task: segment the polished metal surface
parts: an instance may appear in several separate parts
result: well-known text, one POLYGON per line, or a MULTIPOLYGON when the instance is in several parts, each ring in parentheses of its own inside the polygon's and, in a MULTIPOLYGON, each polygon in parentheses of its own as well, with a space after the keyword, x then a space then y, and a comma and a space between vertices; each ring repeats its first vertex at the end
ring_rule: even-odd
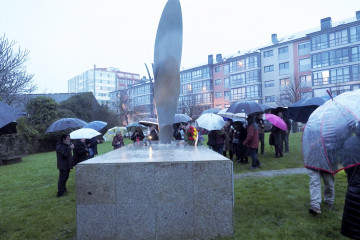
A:
POLYGON ((172 125, 180 93, 180 65, 181 61, 183 32, 182 27, 182 14, 179 0, 168 0, 163 12, 158 26, 155 44, 154 57, 154 75, 155 81, 154 92, 154 96, 157 112, 160 132, 159 137, 161 143, 171 143, 173 131, 172 125))

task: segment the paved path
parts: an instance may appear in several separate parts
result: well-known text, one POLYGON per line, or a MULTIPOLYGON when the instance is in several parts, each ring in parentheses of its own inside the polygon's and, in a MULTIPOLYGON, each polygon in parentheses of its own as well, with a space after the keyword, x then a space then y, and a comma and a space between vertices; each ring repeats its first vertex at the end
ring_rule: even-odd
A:
POLYGON ((239 174, 234 174, 234 179, 239 179, 255 177, 270 177, 282 175, 287 175, 302 174, 306 174, 306 169, 304 168, 292 168, 290 169, 274 170, 258 171, 250 172, 239 174))

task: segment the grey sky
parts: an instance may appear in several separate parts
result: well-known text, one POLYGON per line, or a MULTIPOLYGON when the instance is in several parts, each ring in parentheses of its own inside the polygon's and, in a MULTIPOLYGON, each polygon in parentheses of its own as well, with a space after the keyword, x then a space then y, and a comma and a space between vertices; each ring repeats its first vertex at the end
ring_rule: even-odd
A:
MULTIPOLYGON (((0 0, 0 35, 4 34, 11 40, 15 40, 21 48, 30 50, 28 66, 28 73, 35 73, 35 82, 38 86, 38 92, 67 92, 67 80, 83 72, 92 68, 95 63, 97 67, 116 67, 123 71, 135 72, 147 77, 144 64, 153 62, 154 45, 157 27, 166 0, 0 0)), ((264 45, 270 42, 271 34, 276 33, 281 36, 320 26, 320 18, 332 17, 333 22, 355 16, 355 11, 360 10, 360 0, 303 0, 299 1, 289 0, 254 0, 250 1, 232 0, 179 0, 182 6, 184 35, 183 45, 182 66, 186 68, 207 62, 207 55, 221 53, 225 56, 236 52, 264 45)))

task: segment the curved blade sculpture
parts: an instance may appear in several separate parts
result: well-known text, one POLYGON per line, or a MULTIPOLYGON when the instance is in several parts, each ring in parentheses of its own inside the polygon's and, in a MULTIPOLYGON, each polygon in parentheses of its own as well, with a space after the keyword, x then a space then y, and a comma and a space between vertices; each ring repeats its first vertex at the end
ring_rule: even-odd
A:
POLYGON ((182 49, 182 14, 179 0, 168 0, 168 1, 164 9, 158 26, 155 44, 154 57, 154 80, 155 78, 154 95, 158 118, 160 134, 160 143, 170 143, 172 138, 173 128, 172 127, 180 92, 180 68, 182 49))

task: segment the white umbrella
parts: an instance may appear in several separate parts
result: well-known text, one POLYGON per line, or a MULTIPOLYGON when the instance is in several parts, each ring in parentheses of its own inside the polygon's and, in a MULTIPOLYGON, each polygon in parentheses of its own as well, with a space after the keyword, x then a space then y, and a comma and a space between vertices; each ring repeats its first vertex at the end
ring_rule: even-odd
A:
POLYGON ((73 139, 90 139, 96 136, 101 135, 101 133, 93 129, 89 128, 83 128, 74 131, 70 133, 70 138, 73 139))
POLYGON ((209 131, 214 130, 220 130, 224 127, 225 123, 225 122, 222 117, 216 114, 210 113, 206 113, 202 115, 196 120, 196 121, 199 127, 209 130, 209 131))

